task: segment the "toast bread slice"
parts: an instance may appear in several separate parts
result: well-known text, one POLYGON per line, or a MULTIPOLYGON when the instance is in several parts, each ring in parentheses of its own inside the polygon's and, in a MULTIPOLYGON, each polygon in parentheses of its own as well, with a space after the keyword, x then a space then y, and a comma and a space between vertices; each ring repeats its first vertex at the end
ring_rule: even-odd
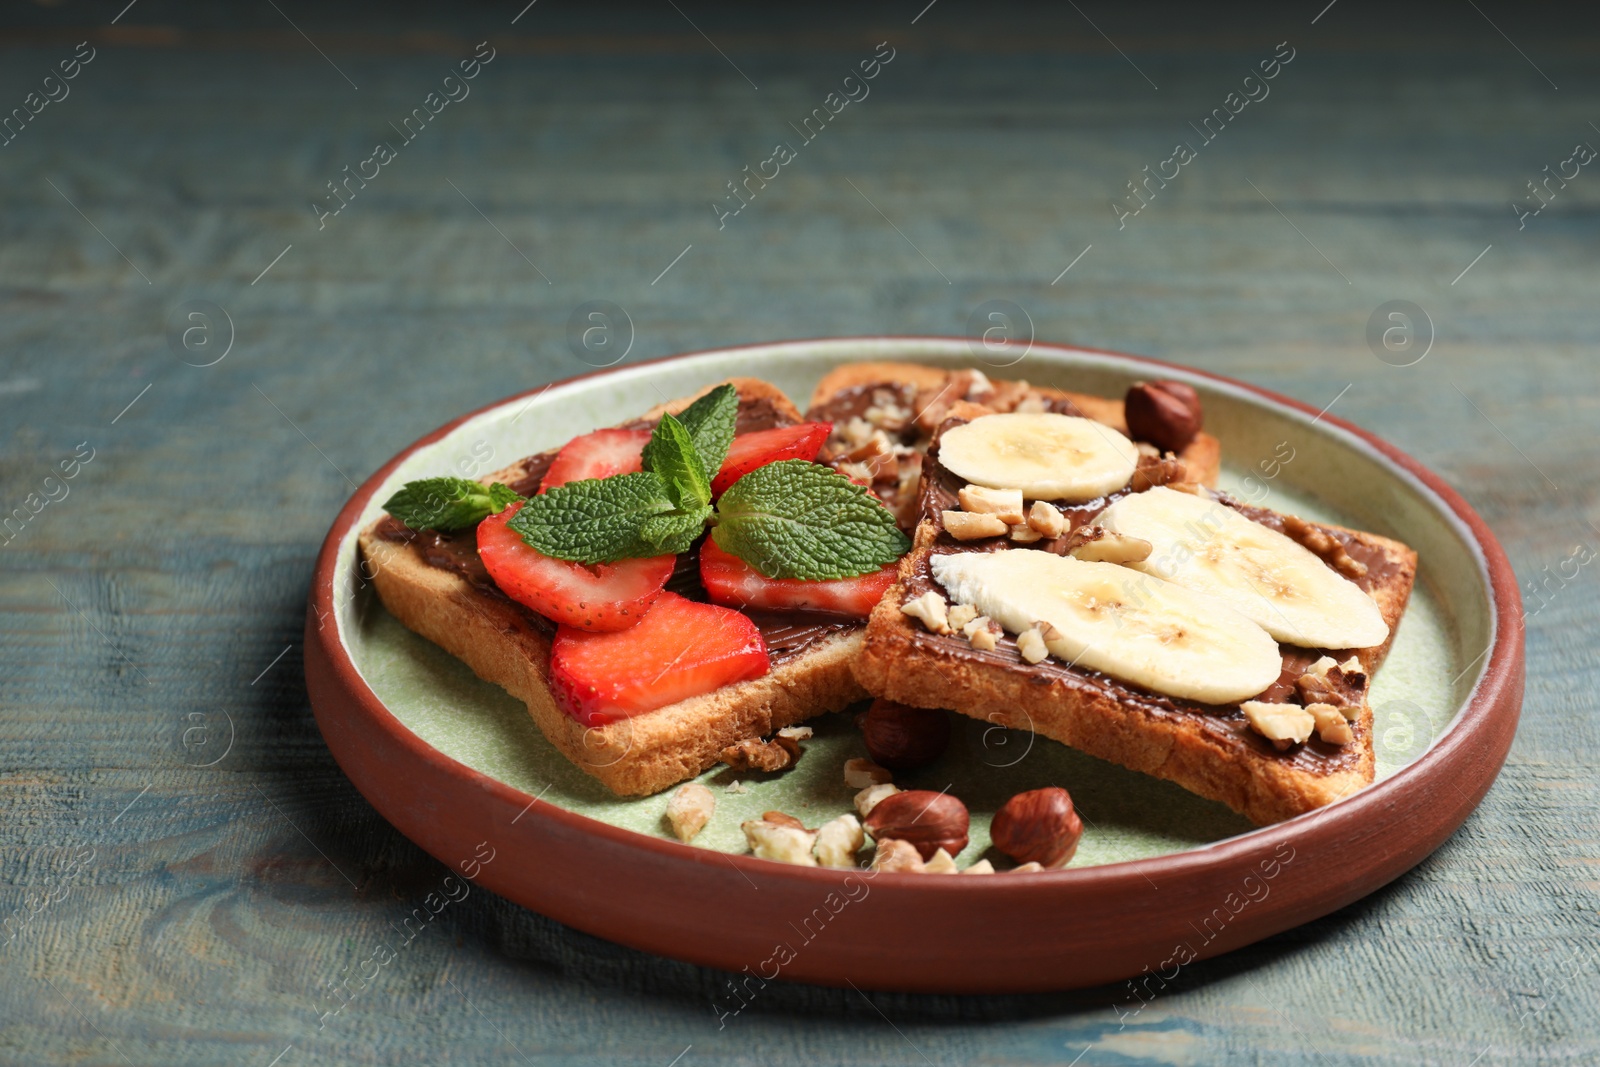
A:
MULTIPOLYGON (((872 488, 900 518, 902 527, 910 531, 917 524, 916 495, 922 469, 921 460, 940 425, 950 416, 971 418, 984 413, 1020 410, 1048 410, 1087 417, 1128 435, 1123 401, 1010 380, 993 379, 974 369, 949 370, 910 363, 875 361, 840 365, 825 375, 814 389, 806 417, 834 423, 834 432, 820 459, 861 480, 871 480, 872 488), (892 458, 850 459, 859 443, 848 428, 856 416, 884 430, 897 448, 892 458)), ((1202 432, 1177 456, 1182 462, 1181 479, 1214 486, 1220 469, 1220 444, 1214 436, 1202 432)))
MULTIPOLYGON (((944 532, 940 516, 964 482, 938 464, 936 444, 927 457, 913 549, 901 562, 898 580, 872 614, 864 647, 853 668, 871 694, 922 707, 945 707, 993 724, 1032 731, 1098 757, 1169 781, 1226 805, 1260 825, 1270 824, 1325 805, 1373 781, 1373 721, 1367 684, 1385 657, 1415 581, 1417 553, 1396 540, 1328 524, 1310 523, 1222 498, 1247 517, 1294 536, 1331 566, 1341 551, 1366 568, 1365 575, 1346 574, 1373 597, 1390 631, 1380 647, 1326 652, 1280 645, 1285 666, 1278 682, 1256 700, 1301 703, 1294 682, 1323 653, 1343 662, 1355 654, 1365 671, 1351 742, 1335 746, 1316 738, 1282 752, 1250 728, 1237 705, 1219 707, 1163 696, 1051 658, 1032 666, 1021 659, 1013 636, 1005 634, 993 651, 975 649, 961 634, 939 635, 900 610, 903 604, 930 590, 945 594, 931 576, 930 557, 941 552, 997 550, 957 541, 944 532)), ((1072 527, 1088 523, 1106 501, 1066 512, 1072 527)), ((999 551, 1063 551, 1064 538, 999 551)))
MULTIPOLYGON (((358 540, 382 603, 402 624, 464 661, 478 676, 503 688, 524 704, 544 736, 573 763, 619 795, 649 796, 715 766, 723 749, 850 704, 866 696, 848 666, 863 644, 862 623, 804 614, 751 613, 767 638, 772 665, 768 674, 604 726, 584 727, 559 708, 550 689, 549 666, 553 623, 501 594, 477 558, 473 529, 455 535, 411 531, 386 516, 363 529, 358 540)), ((736 378, 742 430, 802 422, 802 415, 776 387, 756 379, 736 378)), ((554 451, 526 458, 479 480, 505 483, 525 495, 536 491, 554 451)), ((625 427, 648 427, 665 411, 678 412, 713 385, 692 396, 660 405, 625 427)), ((667 587, 690 594, 697 572, 680 557, 679 571, 667 587)))

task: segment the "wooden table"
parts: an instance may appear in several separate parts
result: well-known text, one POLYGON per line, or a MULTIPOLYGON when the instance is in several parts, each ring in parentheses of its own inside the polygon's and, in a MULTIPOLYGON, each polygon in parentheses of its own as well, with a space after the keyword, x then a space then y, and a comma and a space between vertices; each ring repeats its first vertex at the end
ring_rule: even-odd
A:
POLYGON ((1561 9, 1538 16, 1498 2, 1407 13, 1348 2, 1218 11, 1114 7, 1006 12, 918 0, 868 15, 844 7, 766 13, 682 3, 600 15, 518 0, 451 12, 282 3, 234 10, 192 2, 73 1, 7 12, 0 106, 55 93, 0 152, 6 235, 0 250, 0 488, 12 516, 0 586, 5 640, 0 668, 0 1061, 16 1064, 590 1063, 603 1064, 1600 1063, 1600 830, 1596 566, 1551 579, 1578 546, 1600 550, 1595 242, 1600 176, 1570 161, 1575 143, 1600 144, 1595 25, 1561 9), (569 315, 587 300, 621 305, 634 326, 630 360, 746 340, 855 333, 962 333, 987 299, 1020 305, 1042 338, 1148 353, 1260 382, 1381 432, 1450 478, 1496 527, 1522 577, 1548 585, 1529 605, 1527 702, 1520 736, 1498 784, 1468 825, 1421 867, 1359 905, 1226 958, 1193 966, 1136 1017, 1119 1019, 1123 988, 1051 996, 935 998, 778 986, 720 1031, 711 1004, 724 976, 606 944, 478 892, 334 1018, 323 997, 445 872, 374 814, 329 758, 306 705, 299 641, 309 568, 322 534, 353 486, 404 443, 459 412, 604 360, 567 342, 569 315), (894 56, 809 142, 796 129, 863 59, 894 56), (783 140, 795 154, 721 229, 714 204, 783 140), (1418 304, 1431 324, 1414 338, 1369 346, 1369 319, 1395 299, 1418 304), (1180 140, 1194 153, 1135 215, 1129 180, 1165 171, 1180 140), (1268 95, 1247 105, 1207 142, 1202 121, 1236 92, 1268 95), (493 55, 470 82, 444 81, 482 40, 493 55), (403 134, 402 120, 445 90, 460 98, 403 134), (326 183, 364 170, 338 215, 326 183), (1259 62, 1292 51, 1271 82, 1244 81, 1259 62), (70 82, 44 82, 59 62, 92 52, 70 82), (379 140, 397 145, 389 162, 366 164, 379 140))

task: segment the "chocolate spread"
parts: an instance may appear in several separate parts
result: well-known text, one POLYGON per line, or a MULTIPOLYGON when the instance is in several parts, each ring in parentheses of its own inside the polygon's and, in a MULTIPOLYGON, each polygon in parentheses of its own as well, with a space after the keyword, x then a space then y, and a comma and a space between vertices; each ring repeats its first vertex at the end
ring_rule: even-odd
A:
MULTIPOLYGON (((1310 773, 1328 774, 1351 768, 1361 759, 1362 744, 1335 745, 1313 738, 1283 753, 1249 727, 1238 705, 1210 705, 1160 694, 1114 679, 1100 672, 1047 659, 1031 665, 1021 659, 1013 635, 1003 635, 994 650, 977 650, 960 635, 939 635, 918 628, 913 639, 919 651, 936 659, 996 664, 1025 673, 1033 683, 1066 691, 1089 691, 1137 708, 1156 719, 1180 719, 1197 724, 1206 736, 1224 744, 1244 746, 1310 773)), ((1067 522, 1061 538, 1011 546, 999 538, 976 544, 958 541, 942 531, 907 580, 903 599, 908 601, 931 590, 946 595, 931 575, 932 555, 979 550, 1039 550, 1064 552, 1068 533, 1086 524, 1117 499, 1128 494, 1126 488, 1086 504, 1058 505, 1067 522)), ((957 506, 957 493, 966 483, 938 463, 936 443, 926 456, 920 511, 928 519, 957 506)), ((1297 679, 1323 654, 1346 659, 1349 650, 1315 650, 1279 643, 1284 664, 1278 681, 1254 699, 1266 702, 1294 702, 1297 679)), ((1367 574, 1353 581, 1366 592, 1381 584, 1397 567, 1383 552, 1340 530, 1314 524, 1342 543, 1350 556, 1367 566, 1367 574)), ((1224 497, 1220 501, 1248 518, 1283 533, 1281 515, 1224 497)), ((1351 723, 1359 738, 1361 723, 1351 723)))
MULTIPOLYGON (((387 514, 374 528, 375 535, 389 542, 409 545, 418 558, 427 565, 456 574, 481 593, 516 608, 536 631, 550 637, 557 627, 549 619, 509 599, 493 582, 477 553, 475 528, 450 532, 413 530, 387 514)), ((822 640, 865 625, 861 622, 813 612, 746 611, 761 632, 768 649, 771 665, 776 667, 795 658, 822 640)), ((767 397, 754 400, 741 399, 736 425, 737 433, 753 432, 792 424, 767 397)), ((698 547, 678 557, 675 571, 665 588, 688 598, 706 603, 709 599, 698 575, 698 547)), ((513 467, 521 472, 507 486, 525 497, 536 493, 558 450, 552 450, 522 459, 513 467)), ((637 419, 621 425, 625 429, 648 429, 658 420, 637 419)))

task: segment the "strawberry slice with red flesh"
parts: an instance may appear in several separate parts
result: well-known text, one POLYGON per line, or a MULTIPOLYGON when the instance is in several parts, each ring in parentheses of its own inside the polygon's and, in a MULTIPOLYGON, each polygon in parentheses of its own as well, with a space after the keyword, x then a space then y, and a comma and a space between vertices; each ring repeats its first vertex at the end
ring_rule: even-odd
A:
POLYGON ((673 555, 623 560, 615 563, 589 565, 547 557, 529 545, 505 524, 522 506, 519 502, 480 521, 477 532, 478 553, 486 569, 500 590, 513 600, 562 625, 589 631, 618 631, 636 625, 660 595, 677 561, 673 555))
POLYGON ((641 454, 651 437, 650 429, 604 429, 574 438, 560 449, 541 482, 540 492, 575 481, 603 478, 619 474, 636 473, 642 470, 641 454))
POLYGON ((814 460, 832 431, 832 423, 802 423, 796 425, 742 434, 734 438, 724 462, 712 482, 712 495, 719 495, 750 471, 772 462, 791 459, 814 460))
POLYGON ((695 602, 671 592, 663 593, 635 626, 619 632, 595 633, 561 625, 551 645, 551 686, 557 702, 576 722, 588 727, 602 726, 767 674, 771 664, 761 633, 748 617, 728 608, 695 602))
POLYGON ((809 611, 860 619, 867 618, 897 577, 898 563, 891 563, 877 571, 851 578, 813 581, 767 577, 746 561, 721 549, 709 536, 701 545, 699 566, 702 582, 710 599, 716 603, 738 608, 780 611, 809 611))

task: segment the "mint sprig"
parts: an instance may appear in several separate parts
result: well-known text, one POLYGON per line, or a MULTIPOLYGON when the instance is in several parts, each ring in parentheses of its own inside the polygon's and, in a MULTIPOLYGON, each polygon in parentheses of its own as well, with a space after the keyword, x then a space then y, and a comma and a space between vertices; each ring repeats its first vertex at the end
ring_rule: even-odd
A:
POLYGON ((764 465, 746 474, 721 496, 712 536, 718 546, 757 567, 769 577, 815 580, 841 578, 873 572, 902 555, 911 545, 897 526, 893 514, 863 488, 827 467, 803 460, 784 460, 764 465))
MULTIPOLYGON (((642 458, 644 469, 658 476, 665 485, 667 493, 677 507, 686 511, 707 507, 711 502, 710 476, 689 430, 670 413, 664 415, 646 446, 642 458)), ((716 459, 720 467, 721 455, 716 459)))
POLYGON ((498 481, 487 487, 476 481, 452 477, 437 477, 408 482, 384 503, 384 510, 413 530, 429 529, 451 531, 474 525, 490 514, 497 514, 523 497, 498 481))

